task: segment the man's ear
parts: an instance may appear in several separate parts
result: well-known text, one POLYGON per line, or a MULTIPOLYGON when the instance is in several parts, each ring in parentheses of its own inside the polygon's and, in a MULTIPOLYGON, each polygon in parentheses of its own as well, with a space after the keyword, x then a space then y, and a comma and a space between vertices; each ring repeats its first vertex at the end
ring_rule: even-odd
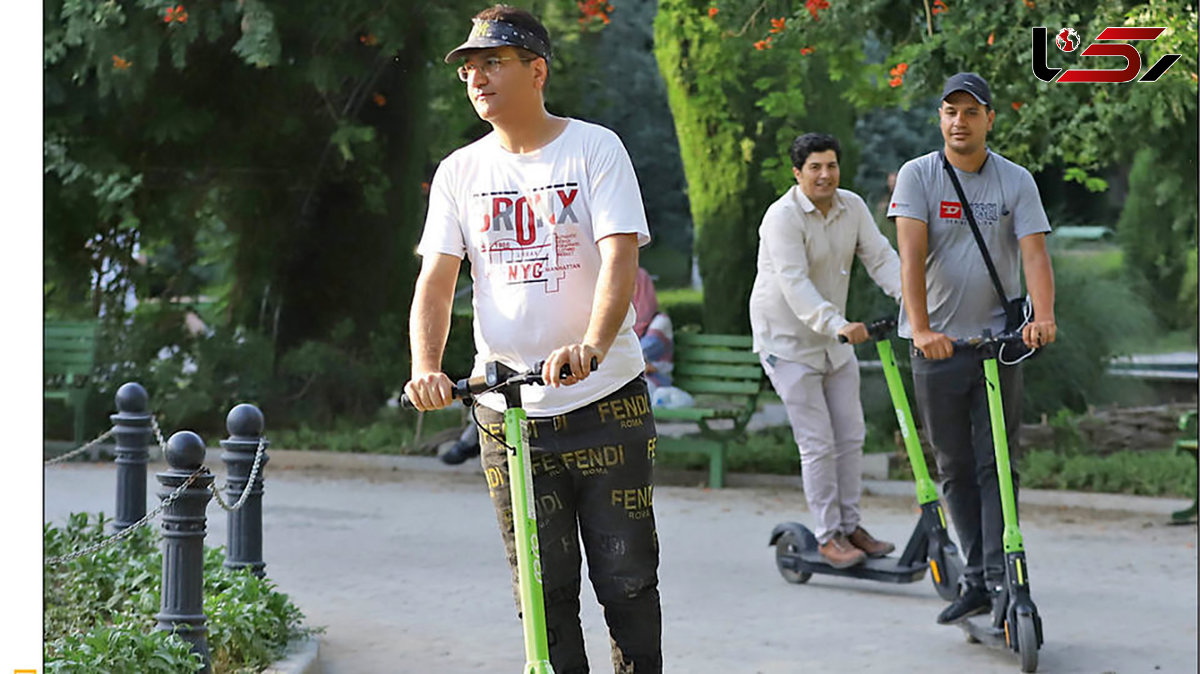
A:
POLYGON ((544 58, 538 57, 531 62, 531 67, 533 70, 534 81, 536 88, 540 91, 544 91, 548 75, 548 64, 544 58))
POLYGON ((799 183, 801 178, 801 173, 800 169, 793 166, 792 171, 797 183, 799 183))

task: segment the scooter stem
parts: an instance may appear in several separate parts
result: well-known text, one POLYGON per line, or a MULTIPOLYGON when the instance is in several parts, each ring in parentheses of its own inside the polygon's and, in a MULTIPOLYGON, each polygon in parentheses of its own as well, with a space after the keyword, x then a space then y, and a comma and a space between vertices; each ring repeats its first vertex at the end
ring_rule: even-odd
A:
POLYGON ((907 394, 901 380, 890 340, 880 339, 875 342, 882 364, 885 378, 897 417, 916 484, 918 502, 923 505, 938 500, 937 489, 929 474, 909 405, 907 394))
POLYGON ((1004 549, 1006 553, 1023 551, 1023 539, 1018 525, 1008 445, 1004 417, 997 359, 994 354, 983 361, 996 464, 1004 525, 1002 540, 1004 549))
POLYGON ((511 449, 508 455, 511 499, 520 593, 520 600, 525 646, 526 661, 523 674, 554 674, 549 659, 544 607, 542 574, 527 433, 526 414, 523 409, 509 407, 504 413, 506 440, 511 449))

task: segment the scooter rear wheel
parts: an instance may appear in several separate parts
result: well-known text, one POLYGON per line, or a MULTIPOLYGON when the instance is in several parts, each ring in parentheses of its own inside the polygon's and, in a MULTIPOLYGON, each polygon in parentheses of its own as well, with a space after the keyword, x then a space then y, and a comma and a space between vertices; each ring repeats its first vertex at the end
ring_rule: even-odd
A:
POLYGON ((796 571, 785 566, 785 557, 793 557, 799 555, 804 548, 802 542, 798 540, 795 534, 789 531, 783 533, 775 543, 775 557, 778 570, 782 577, 789 583, 798 584, 806 583, 812 576, 811 572, 796 571))
POLYGON ((1034 619, 1033 615, 1017 615, 1017 645, 1019 652, 1022 672, 1030 673, 1037 671, 1038 661, 1038 643, 1034 619))

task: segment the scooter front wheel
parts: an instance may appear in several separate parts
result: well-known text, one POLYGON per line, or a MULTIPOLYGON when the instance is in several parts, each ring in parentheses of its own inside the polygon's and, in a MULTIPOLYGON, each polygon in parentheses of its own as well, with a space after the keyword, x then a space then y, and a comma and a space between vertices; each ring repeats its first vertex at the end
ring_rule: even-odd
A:
POLYGON ((1027 614, 1018 614, 1016 622, 1017 638, 1017 645, 1019 652, 1021 667, 1021 671, 1028 673, 1037 671, 1038 662, 1038 641, 1034 616, 1027 614))
POLYGON ((794 558, 800 554, 804 547, 793 532, 787 531, 780 535, 775 544, 775 560, 780 574, 788 583, 799 584, 806 583, 812 576, 812 572, 797 571, 788 567, 788 558, 794 558))
MULTIPOLYGON (((950 602, 957 598, 959 593, 959 583, 963 569, 963 563, 960 556, 956 552, 942 555, 943 562, 937 574, 930 573, 931 581, 939 597, 945 601, 950 602)), ((931 565, 937 563, 935 557, 931 555, 929 561, 931 565)))

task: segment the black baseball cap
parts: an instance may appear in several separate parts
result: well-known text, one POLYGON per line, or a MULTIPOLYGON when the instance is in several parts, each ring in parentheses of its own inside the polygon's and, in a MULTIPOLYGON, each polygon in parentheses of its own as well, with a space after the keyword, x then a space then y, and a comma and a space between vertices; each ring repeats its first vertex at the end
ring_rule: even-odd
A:
POLYGON ((947 79, 942 94, 942 101, 950 95, 958 91, 964 91, 970 94, 981 104, 992 108, 992 100, 990 90, 986 80, 974 72, 960 72, 947 79))
POLYGON ((467 51, 508 46, 523 48, 550 62, 551 50, 547 43, 531 32, 521 27, 505 21, 474 19, 473 27, 466 41, 447 54, 445 58, 445 63, 452 63, 464 58, 467 51))

